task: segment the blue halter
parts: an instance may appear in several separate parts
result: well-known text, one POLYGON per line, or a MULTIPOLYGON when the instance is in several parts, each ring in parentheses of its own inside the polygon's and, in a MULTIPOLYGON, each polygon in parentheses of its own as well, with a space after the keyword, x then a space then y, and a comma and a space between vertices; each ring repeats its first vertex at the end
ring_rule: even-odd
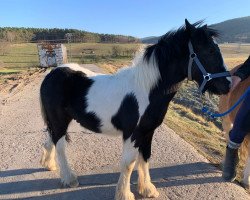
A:
POLYGON ((201 72, 203 77, 203 80, 199 88, 198 89, 201 95, 204 88, 207 83, 208 82, 213 79, 215 78, 226 77, 231 77, 231 75, 229 71, 218 73, 208 73, 203 66, 199 60, 195 52, 194 51, 191 41, 190 42, 189 40, 188 45, 190 56, 189 54, 188 72, 188 80, 192 80, 192 67, 194 63, 195 63, 198 68, 201 72))
POLYGON ((244 93, 231 108, 225 112, 221 113, 213 113, 212 111, 208 111, 210 110, 206 107, 203 107, 202 110, 203 113, 212 118, 215 118, 222 117, 228 114, 236 108, 245 98, 250 92, 250 87, 248 87, 246 91, 244 93))

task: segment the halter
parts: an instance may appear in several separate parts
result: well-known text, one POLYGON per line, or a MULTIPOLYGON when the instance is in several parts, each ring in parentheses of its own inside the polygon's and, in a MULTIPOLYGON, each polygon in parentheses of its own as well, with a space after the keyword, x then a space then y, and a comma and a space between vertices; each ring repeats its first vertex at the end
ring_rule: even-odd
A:
POLYGON ((190 40, 188 43, 188 44, 190 56, 189 55, 188 72, 188 80, 192 80, 192 71, 193 61, 194 61, 202 73, 203 77, 203 81, 201 85, 198 89, 201 94, 206 84, 206 83, 215 78, 231 76, 231 74, 227 71, 228 72, 214 73, 215 74, 207 73, 207 72, 199 60, 195 52, 194 51, 193 47, 190 40))

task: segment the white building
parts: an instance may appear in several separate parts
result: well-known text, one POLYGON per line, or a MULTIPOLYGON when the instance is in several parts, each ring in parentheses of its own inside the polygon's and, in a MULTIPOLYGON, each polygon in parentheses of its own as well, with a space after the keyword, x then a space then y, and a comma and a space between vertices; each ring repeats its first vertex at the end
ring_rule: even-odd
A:
POLYGON ((39 44, 37 45, 39 57, 40 65, 42 67, 55 67, 68 62, 67 59, 67 52, 66 47, 62 44, 52 44, 46 43, 48 44, 39 44))

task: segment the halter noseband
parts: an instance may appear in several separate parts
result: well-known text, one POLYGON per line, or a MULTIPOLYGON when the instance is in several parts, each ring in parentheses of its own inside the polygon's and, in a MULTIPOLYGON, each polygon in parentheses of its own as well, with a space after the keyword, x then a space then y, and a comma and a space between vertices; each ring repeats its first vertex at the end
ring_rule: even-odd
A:
POLYGON ((201 85, 198 90, 202 95, 202 90, 203 90, 207 82, 215 78, 231 76, 231 75, 228 71, 226 72, 217 73, 211 74, 212 73, 207 73, 205 69, 199 60, 195 52, 194 51, 193 47, 190 40, 188 43, 188 44, 190 56, 189 55, 188 72, 188 80, 192 80, 192 69, 193 61, 194 61, 202 73, 203 77, 203 81, 201 85))

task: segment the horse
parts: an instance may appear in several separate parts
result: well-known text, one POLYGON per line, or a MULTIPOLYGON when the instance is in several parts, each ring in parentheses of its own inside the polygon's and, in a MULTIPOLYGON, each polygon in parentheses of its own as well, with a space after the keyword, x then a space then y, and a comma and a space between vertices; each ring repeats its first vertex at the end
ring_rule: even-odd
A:
POLYGON ((55 157, 55 152, 60 170, 61 181, 64 186, 77 187, 79 183, 75 175, 68 164, 65 152, 65 142, 68 138, 67 129, 70 122, 74 119, 82 126, 96 133, 116 135, 122 135, 123 147, 121 163, 121 173, 116 187, 115 200, 134 200, 134 195, 130 189, 130 177, 136 162, 138 166, 138 193, 144 197, 158 197, 159 193, 151 181, 149 170, 149 161, 151 154, 151 144, 155 129, 162 123, 170 102, 175 95, 182 81, 188 77, 198 83, 201 93, 207 91, 217 94, 225 94, 229 92, 231 81, 226 68, 219 48, 214 39, 219 33, 201 21, 191 24, 185 19, 185 24, 176 30, 168 32, 160 38, 157 43, 147 47, 135 56, 132 66, 120 70, 115 74, 107 75, 88 76, 78 68, 68 64, 55 68, 46 76, 41 85, 40 94, 41 108, 44 120, 48 128, 49 136, 48 140, 44 147, 44 153, 41 162, 44 167, 50 170, 56 170, 55 157))
MULTIPOLYGON (((250 77, 248 77, 248 78, 238 84, 234 90, 226 95, 222 95, 220 98, 219 103, 219 112, 223 112, 227 110, 232 107, 235 103, 237 101, 250 85, 250 77)), ((247 134, 239 150, 239 154, 240 162, 244 165, 243 174, 243 178, 242 180, 243 186, 249 189, 250 185, 250 138, 250 134, 247 134)), ((230 113, 222 119, 222 123, 223 131, 227 134, 225 134, 227 142, 229 139, 229 131, 232 129, 235 118, 236 115, 240 107, 240 105, 239 105, 230 113)), ((231 70, 231 74, 232 74, 242 65, 237 66, 231 70)))

